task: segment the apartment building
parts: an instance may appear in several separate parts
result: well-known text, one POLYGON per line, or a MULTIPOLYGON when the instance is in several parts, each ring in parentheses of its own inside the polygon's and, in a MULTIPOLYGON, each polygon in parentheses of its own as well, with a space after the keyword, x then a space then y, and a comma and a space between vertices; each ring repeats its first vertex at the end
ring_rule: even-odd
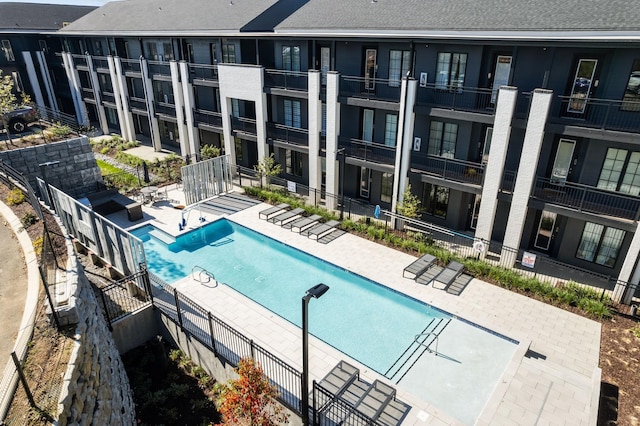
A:
POLYGON ((19 98, 22 93, 30 94, 32 103, 55 110, 72 109, 71 94, 67 81, 67 75, 58 56, 62 50, 61 38, 56 34, 57 30, 95 9, 96 7, 9 2, 0 4, 0 70, 5 74, 13 77, 15 95, 19 98))
MULTIPOLYGON (((489 2, 394 0, 131 0, 106 4, 58 31, 61 57, 68 77, 74 112, 81 123, 95 122, 104 132, 118 132, 128 139, 146 140, 157 150, 167 147, 193 160, 204 143, 221 147, 237 165, 251 167, 271 152, 282 166, 285 179, 333 194, 343 194, 394 210, 408 186, 422 200, 425 220, 513 248, 523 248, 587 270, 637 283, 640 279, 638 222, 640 209, 640 15, 640 1, 581 2, 575 1, 489 2)), ((327 207, 335 207, 333 198, 327 197, 327 207)), ((505 263, 514 263, 505 252, 505 263)))

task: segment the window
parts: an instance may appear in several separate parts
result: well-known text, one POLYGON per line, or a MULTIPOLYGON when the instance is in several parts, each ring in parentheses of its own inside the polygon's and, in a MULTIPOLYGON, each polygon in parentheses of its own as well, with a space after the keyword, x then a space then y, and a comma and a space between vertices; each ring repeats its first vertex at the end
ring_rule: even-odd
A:
POLYGON ((155 42, 147 42, 146 45, 147 55, 147 59, 151 60, 155 60, 157 61, 159 59, 157 46, 155 42))
POLYGON ((236 63, 236 58, 235 45, 231 43, 225 43, 222 45, 223 61, 225 63, 236 63))
POLYGON ((170 61, 174 59, 173 48, 171 43, 169 43, 165 42, 164 44, 163 42, 163 58, 159 58, 161 59, 159 60, 170 61))
POLYGON ((238 161, 239 162, 243 160, 243 147, 242 140, 239 138, 234 138, 234 142, 236 155, 236 161, 238 161))
POLYGON ((625 231, 619 229, 607 227, 602 225, 589 222, 586 222, 578 249, 576 255, 577 258, 609 267, 614 267, 625 235, 625 231))
POLYGON ((11 44, 9 40, 2 40, 2 49, 4 53, 5 59, 9 62, 14 62, 15 58, 12 49, 11 44))
POLYGON ((447 158, 454 158, 455 155, 458 125, 453 123, 445 123, 437 121, 431 121, 430 131, 428 153, 430 155, 439 156, 447 158))
POLYGON ((282 64, 284 70, 295 71, 300 71, 300 46, 282 46, 282 64))
POLYGON ((633 111, 637 112, 640 111, 640 59, 636 59, 633 63, 623 98, 623 103, 621 106, 621 110, 626 111, 633 111))
POLYGON ((640 195, 640 152, 629 152, 623 149, 609 148, 605 159, 602 168, 597 186, 598 188, 607 190, 620 192, 633 195, 640 195))
POLYGON ((394 87, 399 87, 400 85, 401 78, 407 74, 410 69, 411 55, 411 51, 390 50, 389 69, 389 86, 394 87))
POLYGON ((321 136, 325 137, 326 135, 327 121, 327 108, 326 103, 322 103, 322 109, 321 128, 321 136))
POLYGON ((286 150, 285 155, 285 169, 286 173, 291 175, 298 176, 302 176, 302 154, 299 152, 290 150, 286 150))
POLYGON ((449 198, 449 188, 447 188, 425 183, 423 189, 422 205, 423 205, 427 214, 442 218, 446 218, 449 198))
POLYGON ((239 100, 235 98, 232 98, 231 100, 232 112, 232 116, 236 118, 239 118, 240 116, 239 105, 239 100))
POLYGON ((99 74, 99 85, 102 91, 106 93, 113 93, 113 90, 110 77, 104 74, 99 74))
POLYGON ((15 71, 12 72, 12 76, 14 83, 14 89, 17 93, 21 93, 24 91, 24 87, 19 72, 15 71))
POLYGON ((217 64, 218 60, 217 59, 217 50, 216 43, 211 43, 210 46, 211 64, 213 65, 217 64))
POLYGON ((436 89, 456 90, 461 94, 464 82, 467 58, 467 54, 463 53, 439 53, 438 57, 436 75, 436 89))
POLYGON ((381 191, 380 202, 391 203, 392 199, 393 189, 393 174, 389 173, 382 173, 381 186, 381 191))
POLYGON ((398 118, 396 114, 386 114, 385 127, 385 145, 388 146, 393 147, 396 145, 397 125, 397 120, 398 118))
POLYGON ((98 56, 102 56, 103 55, 102 46, 101 42, 97 40, 95 41, 94 42, 94 54, 98 56))
POLYGON ((301 128, 301 105, 300 101, 284 99, 284 113, 285 125, 290 127, 301 128))
POLYGON ((41 51, 45 53, 48 53, 48 47, 46 41, 47 40, 39 40, 39 46, 41 51))
POLYGON ((326 86, 327 78, 327 73, 330 68, 330 47, 321 47, 320 52, 320 68, 322 76, 321 77, 321 84, 326 86))

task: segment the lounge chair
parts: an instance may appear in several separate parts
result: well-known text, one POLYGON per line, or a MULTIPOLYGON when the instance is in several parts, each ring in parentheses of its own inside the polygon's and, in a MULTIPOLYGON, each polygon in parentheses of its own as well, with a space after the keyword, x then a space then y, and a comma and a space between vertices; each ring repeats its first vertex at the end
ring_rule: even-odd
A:
POLYGON ((410 274, 414 280, 425 272, 432 266, 435 264, 436 258, 434 255, 426 254, 416 260, 406 267, 403 271, 403 277, 405 277, 405 274, 410 274))
POLYGON ((325 223, 320 224, 311 228, 306 231, 307 236, 310 238, 315 237, 316 240, 320 239, 323 235, 328 233, 332 231, 336 227, 341 223, 337 220, 332 220, 325 223))
POLYGON ((335 397, 339 397, 355 380, 359 378, 359 369, 351 365, 344 361, 340 361, 318 384, 326 391, 333 395, 335 397))
POLYGON ((290 229, 294 232, 300 233, 304 230, 308 228, 317 224, 322 217, 319 215, 311 215, 313 216, 299 218, 291 222, 285 223, 282 227, 290 229))
POLYGON ((263 210, 259 212, 259 218, 267 220, 271 217, 279 213, 283 210, 290 208, 290 205, 286 203, 282 203, 278 205, 264 210, 263 210))
POLYGON ((304 208, 297 208, 292 210, 286 211, 271 218, 267 220, 279 226, 281 226, 284 224, 296 219, 298 217, 304 212, 304 208))
POLYGON ((437 275, 433 279, 434 282, 445 284, 445 288, 450 286, 464 271, 464 265, 456 261, 452 261, 437 275))
MULTIPOLYGON (((354 408, 359 412, 367 416, 371 420, 375 422, 384 411, 392 400, 395 399, 396 394, 396 390, 392 387, 376 379, 368 388, 356 403, 354 404, 354 408)), ((345 423, 349 424, 349 418, 345 423)))

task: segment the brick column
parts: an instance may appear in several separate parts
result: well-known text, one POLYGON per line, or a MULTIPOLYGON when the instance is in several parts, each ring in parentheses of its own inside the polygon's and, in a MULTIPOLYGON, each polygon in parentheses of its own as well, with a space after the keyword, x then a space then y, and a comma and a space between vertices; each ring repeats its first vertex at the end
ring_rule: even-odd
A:
POLYGON ((339 73, 332 71, 327 72, 326 97, 327 120, 326 127, 326 193, 336 197, 327 197, 326 202, 326 209, 333 210, 337 208, 336 196, 339 197, 340 168, 337 161, 338 155, 338 139, 340 127, 340 105, 338 101, 339 87, 339 73))
POLYGON ((309 194, 311 203, 312 201, 314 205, 320 202, 321 182, 322 171, 321 169, 320 144, 320 135, 322 127, 322 103, 320 99, 321 77, 321 73, 316 70, 309 70, 308 75, 308 150, 309 172, 309 187, 317 191, 309 194))

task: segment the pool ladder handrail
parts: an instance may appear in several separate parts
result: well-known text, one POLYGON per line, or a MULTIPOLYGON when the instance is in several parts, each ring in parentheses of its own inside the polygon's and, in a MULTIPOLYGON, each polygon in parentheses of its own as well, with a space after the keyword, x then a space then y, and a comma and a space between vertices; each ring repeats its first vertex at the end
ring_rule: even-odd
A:
POLYGON ((198 282, 202 283, 211 281, 212 280, 216 282, 217 284, 214 274, 207 270, 205 268, 198 265, 195 265, 192 269, 191 274, 193 279, 198 282), (207 281, 203 281, 203 274, 206 278, 207 276, 207 281), (198 275, 196 279, 195 273, 197 269, 198 275))
POLYGON ((422 333, 415 336, 414 341, 416 343, 421 346, 424 346, 428 352, 433 353, 435 353, 435 355, 438 355, 438 342, 439 334, 437 333, 432 332, 428 332, 426 333, 422 333), (424 343, 426 339, 422 341, 418 341, 419 338, 423 336, 427 337, 431 335, 435 338, 427 345, 424 343), (430 348, 430 347, 435 341, 435 351, 430 348))

